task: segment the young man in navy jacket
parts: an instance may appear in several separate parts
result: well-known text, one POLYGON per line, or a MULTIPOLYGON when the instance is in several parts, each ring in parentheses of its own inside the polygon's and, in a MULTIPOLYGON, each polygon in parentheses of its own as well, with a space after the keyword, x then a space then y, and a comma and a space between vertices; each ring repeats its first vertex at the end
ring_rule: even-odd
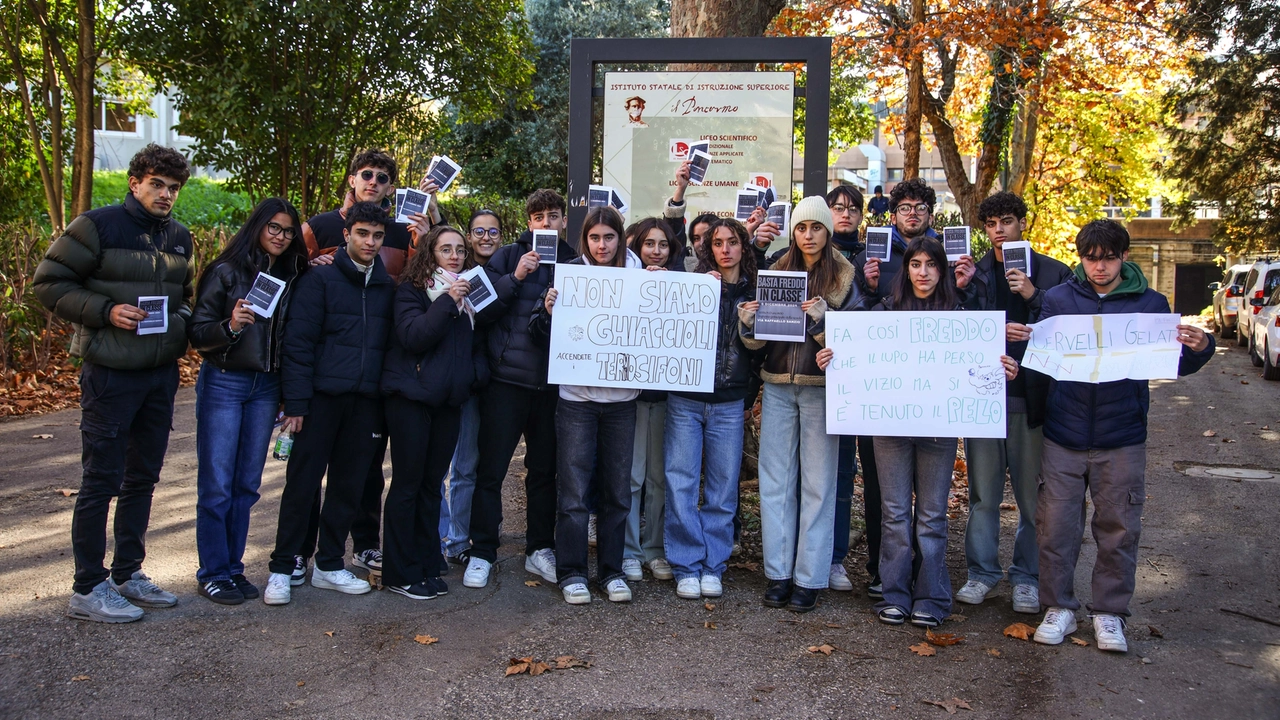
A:
MULTIPOLYGON (((1075 611, 1081 606, 1074 593, 1074 576, 1083 534, 1085 492, 1089 492, 1094 508, 1092 527, 1097 553, 1092 579, 1092 610, 1096 643, 1101 650, 1127 652, 1124 626, 1136 581, 1137 553, 1145 494, 1146 434, 1149 391, 1146 380, 1121 380, 1107 383, 1051 382, 1046 406, 1040 488, 1036 518, 1040 570, 1039 587, 1040 602, 1049 608, 1034 637, 1041 644, 1059 644, 1076 629, 1075 611)), ((1150 288, 1138 265, 1128 262, 1129 234, 1117 221, 1107 219, 1090 222, 1077 234, 1076 247, 1081 261, 1070 280, 1044 293, 1039 319, 1071 314, 1080 315, 1171 312, 1166 298, 1150 288)), ((1214 339, 1195 326, 1177 325, 1178 339, 1183 345, 1178 375, 1195 373, 1214 355, 1214 339)), ((1022 324, 1009 324, 1010 339, 1029 339, 1029 329, 1022 324)))

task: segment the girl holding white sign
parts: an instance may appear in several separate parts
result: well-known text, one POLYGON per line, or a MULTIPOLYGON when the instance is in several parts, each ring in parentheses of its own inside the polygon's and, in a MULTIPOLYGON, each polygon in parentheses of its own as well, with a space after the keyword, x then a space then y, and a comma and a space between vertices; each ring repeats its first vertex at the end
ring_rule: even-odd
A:
POLYGON ((756 340, 753 332, 759 301, 745 302, 739 309, 739 331, 746 349, 764 349, 766 358, 760 374, 764 382, 759 462, 762 533, 766 577, 770 580, 763 604, 805 613, 816 607, 819 590, 828 587, 832 553, 839 437, 826 434, 825 377, 815 358, 825 344, 825 314, 828 309, 853 309, 862 299, 854 283, 855 269, 831 244, 833 217, 822 196, 810 196, 797 204, 791 216, 791 246, 772 269, 806 271, 809 298, 802 305, 806 323, 804 343, 756 340))
POLYGON ((202 272, 188 332, 190 343, 204 358, 196 388, 197 450, 198 465, 196 521, 197 547, 200 563, 197 576, 199 594, 214 602, 231 605, 259 597, 259 590, 245 578, 242 560, 252 507, 257 501, 264 461, 281 399, 280 366, 282 331, 294 282, 306 268, 306 248, 297 211, 283 198, 263 200, 220 255, 202 272), (269 316, 259 317, 254 309, 266 313, 246 300, 262 272, 285 284, 269 316))
MULTIPOLYGON (((875 437, 873 441, 880 486, 882 517, 879 571, 884 595, 875 607, 882 622, 899 626, 908 620, 915 625, 928 628, 937 627, 950 613, 953 595, 945 561, 947 537, 947 504, 958 444, 958 438, 896 437, 875 437), (921 565, 912 578, 913 528, 921 565)), ((874 309, 933 313, 960 310, 960 295, 947 273, 948 263, 942 244, 935 238, 923 236, 912 239, 904 253, 902 270, 895 275, 890 294, 874 309)), ((1017 375, 1018 365, 1011 357, 1001 356, 1007 379, 1017 375)), ((825 348, 818 356, 819 365, 825 370, 834 353, 825 348)))
MULTIPOLYGON (((635 439, 636 399, 640 390, 569 385, 560 385, 556 417, 557 457, 557 512, 555 540, 557 576, 565 600, 570 604, 589 604, 592 598, 587 585, 588 557, 588 511, 586 499, 594 475, 598 492, 597 556, 599 581, 611 602, 628 602, 633 598, 622 567, 625 538, 625 526, 630 508, 631 465, 635 439)), ((579 246, 584 252, 570 264, 639 268, 638 259, 625 247, 623 219, 613 207, 590 208, 584 221, 579 246)), ((551 319, 558 292, 550 287, 530 321, 530 334, 544 344, 549 338, 551 319)))

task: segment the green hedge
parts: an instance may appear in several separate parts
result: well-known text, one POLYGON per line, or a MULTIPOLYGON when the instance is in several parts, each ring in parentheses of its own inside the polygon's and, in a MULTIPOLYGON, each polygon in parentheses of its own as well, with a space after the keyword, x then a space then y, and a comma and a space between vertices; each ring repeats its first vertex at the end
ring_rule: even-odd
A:
MULTIPOLYGON (((248 196, 227 190, 221 182, 193 176, 181 189, 172 214, 178 221, 191 228, 213 228, 221 226, 237 227, 244 222, 253 206, 248 196)), ((123 171, 99 171, 94 173, 94 182, 92 204, 94 208, 121 202, 128 191, 127 173, 123 171)))

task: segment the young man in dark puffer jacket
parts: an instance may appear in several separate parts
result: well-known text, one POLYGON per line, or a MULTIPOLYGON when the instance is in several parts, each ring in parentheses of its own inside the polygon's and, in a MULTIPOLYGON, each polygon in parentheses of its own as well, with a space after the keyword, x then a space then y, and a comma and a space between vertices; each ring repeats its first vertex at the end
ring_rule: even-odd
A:
POLYGON ((367 470, 382 441, 383 424, 379 390, 385 350, 392 322, 395 287, 379 256, 388 220, 385 211, 373 203, 353 204, 346 216, 346 244, 335 253, 333 264, 316 266, 299 280, 283 340, 282 377, 285 427, 297 433, 286 474, 275 547, 270 560, 271 573, 263 599, 268 604, 284 604, 290 601, 290 578, 306 537, 313 500, 328 470, 328 480, 320 517, 319 541, 311 585, 355 595, 369 592, 370 585, 344 569, 345 542, 359 508, 367 470))
MULTIPOLYGON (((1041 644, 1059 644, 1076 629, 1075 611, 1081 606, 1074 593, 1075 573, 1083 532, 1085 495, 1087 491, 1095 508, 1092 526, 1097 552, 1092 581, 1092 610, 1096 643, 1101 650, 1127 652, 1124 624, 1134 590, 1141 517, 1145 495, 1146 435, 1149 389, 1146 380, 1121 380, 1107 383, 1051 382, 1047 401, 1036 525, 1039 550, 1039 600, 1049 608, 1034 637, 1041 644)), ((1070 280, 1044 293, 1039 320, 1061 315, 1080 315, 1170 312, 1166 298, 1150 288, 1138 265, 1127 261, 1130 239, 1126 229, 1114 220, 1096 220, 1083 227, 1075 240, 1081 261, 1070 280)), ((1183 345, 1178 375, 1195 373, 1213 356, 1214 339, 1195 326, 1177 325, 1178 339, 1183 345)), ((1009 324, 1009 339, 1026 340, 1031 336, 1024 324, 1009 324)))
POLYGON ((74 618, 109 623, 129 622, 142 618, 142 607, 171 607, 178 598, 154 585, 141 570, 153 494, 166 452, 179 376, 177 361, 187 350, 186 325, 191 315, 193 292, 192 243, 188 230, 170 217, 178 192, 190 176, 187 161, 178 151, 151 143, 132 158, 128 173, 129 191, 122 204, 92 210, 77 217, 51 246, 34 274, 34 290, 43 304, 75 328, 70 354, 83 358, 81 381, 82 483, 72 519, 72 541, 76 572, 68 615, 74 618), (167 325, 163 333, 139 334, 139 322, 153 318, 140 306, 142 296, 167 297, 167 325), (117 498, 114 525, 115 554, 110 571, 104 568, 107 517, 112 498, 117 498))

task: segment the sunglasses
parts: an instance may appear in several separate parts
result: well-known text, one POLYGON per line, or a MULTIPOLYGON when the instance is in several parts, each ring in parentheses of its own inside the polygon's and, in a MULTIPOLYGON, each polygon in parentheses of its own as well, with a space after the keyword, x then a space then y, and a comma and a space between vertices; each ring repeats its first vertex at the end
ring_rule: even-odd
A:
POLYGON ((268 222, 266 228, 269 235, 277 237, 282 236, 286 239, 291 240, 295 237, 296 231, 294 227, 284 227, 274 222, 268 222))
POLYGON ((378 184, 386 184, 390 182, 390 176, 384 172, 376 172, 372 170, 366 169, 359 174, 359 177, 366 182, 372 180, 376 177, 378 184))
POLYGON ((470 230, 471 235, 478 240, 486 237, 486 235, 491 239, 498 239, 501 235, 501 231, 497 228, 489 228, 477 227, 470 230))

